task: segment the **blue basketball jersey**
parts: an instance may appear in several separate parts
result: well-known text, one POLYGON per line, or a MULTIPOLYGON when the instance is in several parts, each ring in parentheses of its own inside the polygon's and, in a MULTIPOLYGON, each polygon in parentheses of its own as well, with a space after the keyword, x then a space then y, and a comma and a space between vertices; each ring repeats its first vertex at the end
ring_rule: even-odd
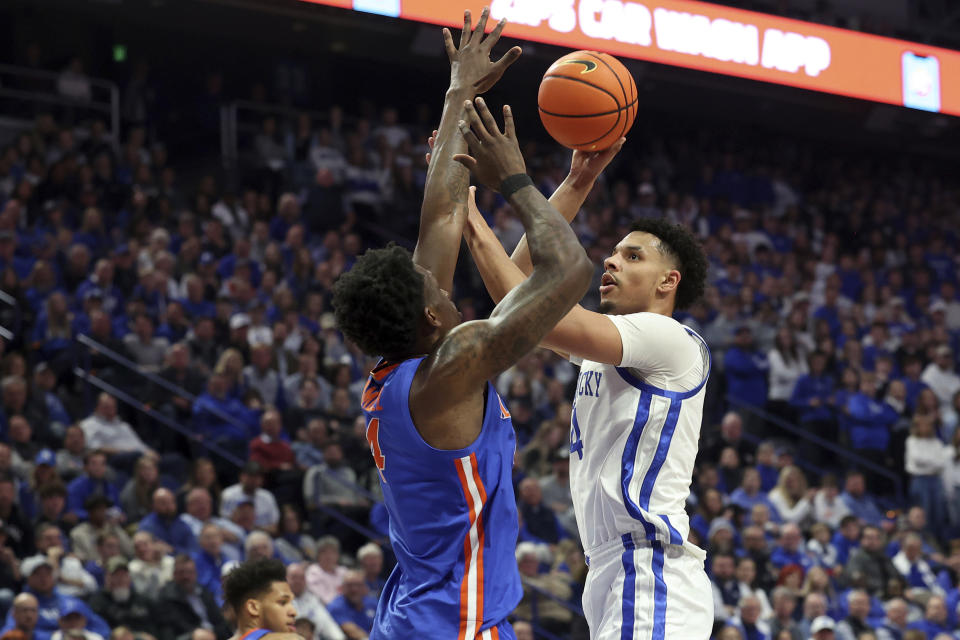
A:
POLYGON ((499 638, 497 626, 515 609, 523 594, 514 553, 518 534, 518 515, 512 483, 512 471, 516 442, 510 415, 492 385, 488 383, 481 433, 469 447, 458 450, 437 450, 423 440, 412 421, 408 402, 411 383, 423 357, 396 363, 381 362, 372 372, 363 393, 362 402, 367 421, 367 438, 378 469, 389 519, 389 534, 398 563, 385 583, 370 640, 424 637, 464 640, 499 638))

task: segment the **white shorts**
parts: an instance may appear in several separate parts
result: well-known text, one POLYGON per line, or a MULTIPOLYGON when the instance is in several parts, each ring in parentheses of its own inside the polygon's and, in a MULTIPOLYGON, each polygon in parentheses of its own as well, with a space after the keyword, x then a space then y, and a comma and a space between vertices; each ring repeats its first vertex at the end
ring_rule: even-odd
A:
POLYGON ((710 636, 714 621, 712 586, 704 569, 705 552, 692 545, 680 546, 651 543, 639 534, 628 534, 602 545, 588 554, 589 568, 583 598, 583 608, 590 630, 592 640, 707 640, 710 636))

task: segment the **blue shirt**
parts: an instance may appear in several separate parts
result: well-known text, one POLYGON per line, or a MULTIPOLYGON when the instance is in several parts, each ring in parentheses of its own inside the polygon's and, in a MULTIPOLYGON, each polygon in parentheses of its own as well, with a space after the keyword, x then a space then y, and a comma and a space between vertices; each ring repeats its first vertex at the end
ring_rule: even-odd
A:
POLYGON ((330 602, 327 609, 330 614, 339 625, 349 622, 355 624, 368 634, 371 633, 378 605, 377 600, 370 596, 365 596, 361 610, 356 609, 342 594, 330 602))
POLYGON ((88 497, 95 494, 103 495, 112 501, 114 505, 119 505, 119 490, 112 484, 105 480, 94 480, 85 474, 76 478, 67 485, 67 502, 66 511, 76 513, 80 520, 87 520, 87 513, 83 506, 88 497))
POLYGON ((865 494, 858 499, 846 492, 842 492, 841 498, 850 510, 852 515, 868 524, 879 525, 881 519, 883 515, 871 497, 865 494))
MULTIPOLYGON (((112 629, 102 618, 92 611, 85 602, 74 597, 63 595, 55 588, 51 596, 44 596, 34 593, 38 601, 38 617, 33 640, 49 640, 53 633, 60 630, 59 623, 60 612, 70 606, 74 606, 86 616, 87 624, 86 629, 97 633, 108 639, 112 629)), ((11 607, 7 615, 4 626, 0 630, 0 634, 15 628, 16 624, 13 618, 13 608, 11 607)), ((24 591, 32 593, 28 588, 24 591)))
POLYGON ((789 565, 797 565, 803 568, 804 572, 813 567, 814 563, 813 559, 803 551, 799 550, 791 552, 779 546, 772 551, 770 558, 770 562, 775 568, 780 569, 789 565))
POLYGON ((746 351, 736 347, 731 347, 727 352, 724 358, 724 364, 728 385, 728 395, 748 405, 763 407, 767 400, 769 363, 765 354, 755 351, 746 351))
POLYGON ((179 553, 189 553, 193 551, 196 545, 195 537, 187 524, 175 516, 169 520, 164 520, 156 512, 151 512, 140 521, 139 530, 148 532, 172 547, 179 553))

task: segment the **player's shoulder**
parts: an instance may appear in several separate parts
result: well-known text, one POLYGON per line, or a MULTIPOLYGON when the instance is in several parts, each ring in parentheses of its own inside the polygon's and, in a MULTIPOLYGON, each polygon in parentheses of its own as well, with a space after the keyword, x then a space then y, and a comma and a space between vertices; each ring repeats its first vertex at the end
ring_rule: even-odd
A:
POLYGON ((608 316, 614 323, 620 331, 622 338, 627 339, 635 335, 648 339, 652 337, 665 341, 675 341, 685 343, 689 342, 692 337, 692 331, 671 316, 650 312, 639 312, 635 313, 616 316, 608 316))

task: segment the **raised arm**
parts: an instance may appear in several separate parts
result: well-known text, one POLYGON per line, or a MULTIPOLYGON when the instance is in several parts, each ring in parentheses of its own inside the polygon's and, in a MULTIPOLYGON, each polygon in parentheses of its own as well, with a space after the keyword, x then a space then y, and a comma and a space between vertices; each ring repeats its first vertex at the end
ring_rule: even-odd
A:
POLYGON ((464 102, 490 89, 520 54, 520 47, 514 47, 495 63, 490 61, 490 51, 499 38, 506 21, 501 20, 487 38, 483 38, 489 10, 484 8, 475 30, 471 30, 471 13, 466 11, 459 49, 455 47, 449 29, 443 29, 444 44, 451 66, 451 78, 433 148, 426 179, 418 240, 413 257, 416 264, 432 272, 441 288, 449 293, 452 289, 453 276, 460 247, 460 239, 466 214, 466 198, 469 176, 468 171, 452 157, 467 150, 457 125, 460 119, 464 102))
POLYGON ((525 173, 525 165, 517 143, 510 107, 504 107, 505 133, 501 133, 492 115, 478 97, 476 110, 471 103, 466 106, 466 122, 460 125, 472 156, 457 156, 457 160, 469 167, 481 182, 500 191, 510 203, 527 231, 533 267, 531 276, 510 292, 497 306, 488 320, 470 322, 453 329, 428 358, 420 400, 447 406, 455 403, 510 366, 539 343, 547 333, 585 293, 591 279, 592 267, 570 226, 539 192, 525 173))
MULTIPOLYGON (((606 150, 592 153, 574 150, 568 175, 548 200, 568 222, 572 222, 590 193, 599 175, 619 152, 626 140, 621 138, 606 150)), ((511 259, 521 270, 524 274, 530 274, 532 267, 526 236, 523 236, 512 254, 511 259)))

